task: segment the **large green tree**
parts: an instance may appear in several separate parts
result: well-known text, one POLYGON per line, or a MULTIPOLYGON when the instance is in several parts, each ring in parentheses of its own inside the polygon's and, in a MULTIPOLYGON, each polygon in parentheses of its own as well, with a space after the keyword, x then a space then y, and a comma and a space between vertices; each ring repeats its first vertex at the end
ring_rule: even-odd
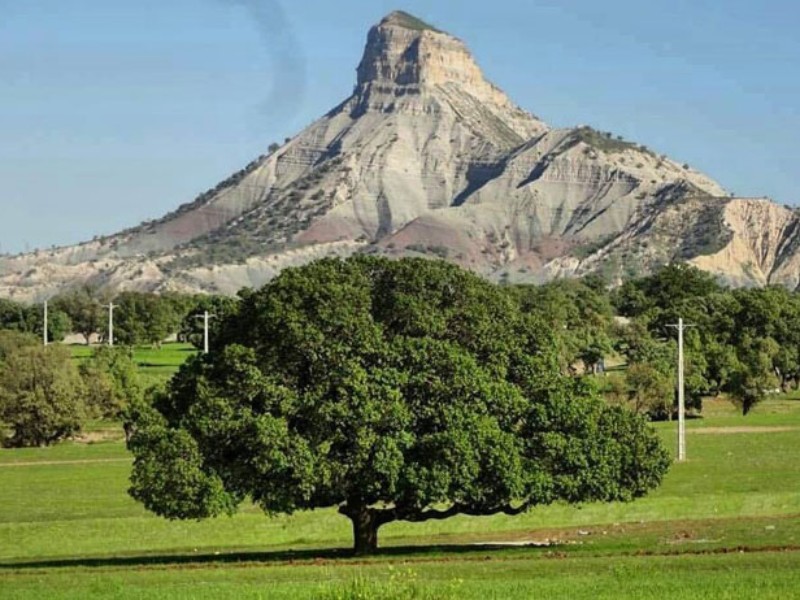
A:
POLYGON ((664 310, 683 302, 707 296, 718 292, 723 289, 713 276, 692 266, 680 262, 666 266, 651 276, 627 281, 611 295, 614 304, 622 315, 632 317, 644 315, 655 308, 664 310))
POLYGON ((326 259, 298 269, 289 269, 258 292, 244 295, 239 311, 221 323, 220 349, 186 364, 152 408, 138 412, 130 447, 135 457, 130 493, 150 510, 169 518, 194 519, 232 512, 248 497, 269 514, 334 506, 352 521, 356 553, 375 551, 379 526, 395 520, 418 522, 460 515, 514 514, 557 501, 574 502, 631 500, 658 486, 670 462, 657 437, 640 417, 622 409, 607 407, 582 380, 563 376, 552 348, 553 335, 545 321, 522 312, 516 302, 501 289, 450 264, 420 260, 391 261, 362 257, 345 261, 326 259))

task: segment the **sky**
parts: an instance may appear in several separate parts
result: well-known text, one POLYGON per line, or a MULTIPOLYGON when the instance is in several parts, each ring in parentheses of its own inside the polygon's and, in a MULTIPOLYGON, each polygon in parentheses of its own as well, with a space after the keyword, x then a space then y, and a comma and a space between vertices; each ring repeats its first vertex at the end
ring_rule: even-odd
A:
POLYGON ((768 196, 783 204, 800 204, 800 35, 800 4, 786 0, 715 0, 628 1, 428 0, 85 0, 0 0, 0 252, 16 252, 79 242, 161 216, 197 196, 266 151, 270 143, 292 136, 347 97, 352 91, 368 29, 393 9, 404 9, 465 40, 489 79, 505 90, 519 105, 555 126, 589 125, 614 132, 708 173, 737 196, 768 196))

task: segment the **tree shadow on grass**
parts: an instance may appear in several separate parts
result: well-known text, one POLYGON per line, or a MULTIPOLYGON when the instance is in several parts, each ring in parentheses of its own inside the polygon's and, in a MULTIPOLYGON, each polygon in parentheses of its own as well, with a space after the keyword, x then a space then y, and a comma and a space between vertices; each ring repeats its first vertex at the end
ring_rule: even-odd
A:
POLYGON ((258 565, 304 564, 311 565, 333 561, 362 564, 368 562, 379 563, 386 559, 434 559, 445 560, 449 557, 461 556, 469 554, 485 556, 507 552, 511 550, 541 552, 551 550, 555 547, 527 546, 492 544, 472 544, 468 545, 436 545, 387 547, 367 556, 356 555, 351 549, 319 549, 257 552, 173 554, 83 558, 49 559, 0 563, 0 571, 38 569, 171 567, 213 565, 249 564, 258 565))

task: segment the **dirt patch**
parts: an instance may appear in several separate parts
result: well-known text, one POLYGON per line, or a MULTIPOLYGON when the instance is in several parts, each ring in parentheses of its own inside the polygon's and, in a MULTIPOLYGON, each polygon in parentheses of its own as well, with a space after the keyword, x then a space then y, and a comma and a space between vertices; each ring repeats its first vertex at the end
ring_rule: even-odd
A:
POLYGON ((121 428, 119 429, 108 429, 78 434, 73 438, 74 442, 82 444, 91 444, 101 442, 118 441, 124 439, 124 434, 121 428))
POLYGON ((800 431, 800 427, 794 427, 742 426, 736 427, 707 427, 687 430, 689 434, 710 435, 742 434, 753 433, 778 433, 796 431, 800 431))
POLYGON ((500 548, 536 548, 549 547, 557 545, 562 542, 555 540, 525 540, 521 541, 498 541, 476 542, 472 543, 471 546, 487 547, 491 548, 495 547, 500 548))

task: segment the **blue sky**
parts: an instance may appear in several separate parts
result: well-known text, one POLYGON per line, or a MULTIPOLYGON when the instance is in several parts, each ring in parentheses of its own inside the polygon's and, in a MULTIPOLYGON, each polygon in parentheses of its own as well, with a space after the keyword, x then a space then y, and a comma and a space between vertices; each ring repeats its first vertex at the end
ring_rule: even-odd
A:
POLYGON ((795 2, 771 0, 636 2, 626 0, 541 2, 526 0, 461 1, 375 0, 301 1, 251 0, 0 0, 0 251, 12 252, 91 239, 157 217, 194 197, 265 151, 269 144, 294 134, 350 94, 368 28, 393 9, 407 10, 466 40, 489 78, 506 90, 516 102, 555 126, 586 124, 615 132, 703 170, 740 195, 767 195, 786 205, 800 202, 800 35, 800 7, 795 2))

